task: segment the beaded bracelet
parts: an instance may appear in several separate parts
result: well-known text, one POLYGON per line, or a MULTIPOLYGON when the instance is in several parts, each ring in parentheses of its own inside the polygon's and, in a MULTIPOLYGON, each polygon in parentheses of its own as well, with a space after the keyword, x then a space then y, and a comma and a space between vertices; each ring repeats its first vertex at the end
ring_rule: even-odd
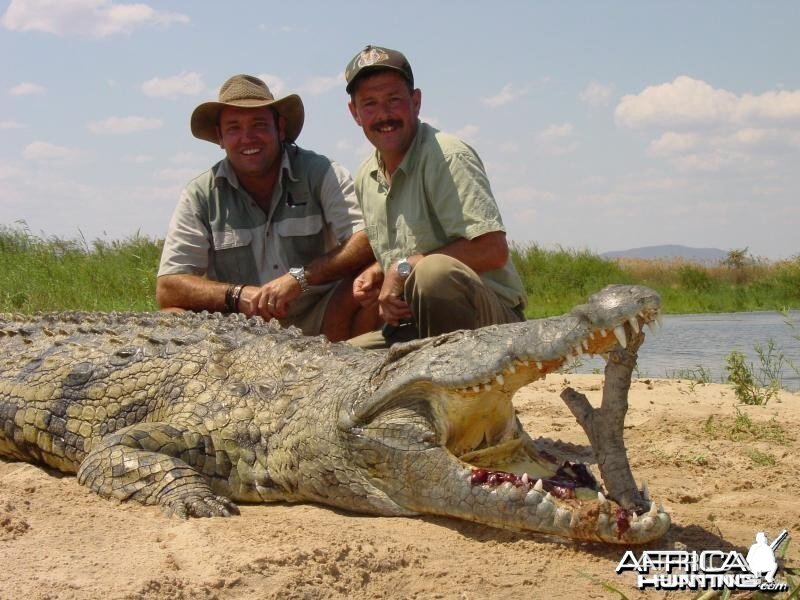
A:
POLYGON ((225 293, 225 311, 228 313, 239 313, 238 306, 239 300, 244 286, 240 284, 235 286, 234 284, 228 286, 225 293))

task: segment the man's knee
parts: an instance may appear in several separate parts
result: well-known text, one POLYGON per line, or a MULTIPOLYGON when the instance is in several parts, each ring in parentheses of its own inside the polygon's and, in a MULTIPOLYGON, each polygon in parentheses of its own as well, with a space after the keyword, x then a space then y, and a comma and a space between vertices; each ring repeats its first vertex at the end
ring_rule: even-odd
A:
POLYGON ((410 283, 415 287, 418 293, 442 292, 446 289, 456 288, 463 289, 473 278, 479 280, 478 275, 462 262, 452 257, 441 254, 431 254, 421 259, 415 266, 412 272, 410 283))

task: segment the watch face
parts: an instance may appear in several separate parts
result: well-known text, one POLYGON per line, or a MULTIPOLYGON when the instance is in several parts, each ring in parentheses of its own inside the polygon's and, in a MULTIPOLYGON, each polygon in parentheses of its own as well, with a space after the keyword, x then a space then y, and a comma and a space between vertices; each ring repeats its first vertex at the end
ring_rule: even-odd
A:
POLYGON ((399 275, 404 278, 408 277, 410 274, 412 269, 411 264, 405 259, 398 262, 397 266, 397 270, 399 275))

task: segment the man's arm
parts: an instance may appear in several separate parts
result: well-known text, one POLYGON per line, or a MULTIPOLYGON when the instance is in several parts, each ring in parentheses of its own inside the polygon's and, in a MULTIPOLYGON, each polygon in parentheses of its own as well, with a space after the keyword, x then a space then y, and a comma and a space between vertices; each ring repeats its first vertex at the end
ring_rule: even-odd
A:
POLYGON ((229 284, 209 280, 199 275, 187 274, 173 274, 158 277, 156 285, 156 299, 161 310, 179 309, 199 311, 203 310, 223 312, 225 308, 225 294, 229 284))
MULTIPOLYGON (((502 268, 507 262, 509 254, 505 231, 493 231, 479 236, 470 240, 464 238, 458 239, 442 247, 426 254, 444 254, 456 259, 470 267, 477 273, 502 268)), ((413 268, 424 255, 419 254, 407 257, 413 268)))
MULTIPOLYGON (((412 255, 406 258, 413 268, 426 254, 444 254, 455 258, 468 266, 478 273, 503 267, 508 259, 509 251, 504 231, 494 231, 482 235, 470 240, 464 238, 458 239, 429 253, 412 255)), ((380 306, 379 313, 385 322, 396 325, 400 320, 411 317, 410 307, 402 298, 405 282, 398 273, 394 263, 385 275, 378 298, 380 306)))
MULTIPOLYGON (((375 259, 365 232, 361 230, 355 233, 341 245, 318 257, 305 266, 307 281, 311 286, 335 281, 356 272, 375 259)), ((250 316, 259 314, 265 318, 275 317, 284 318, 288 313, 289 305, 301 292, 300 283, 288 273, 271 281, 260 287, 248 286, 242 290, 239 307, 242 312, 250 316)))
POLYGON ((334 281, 359 270, 375 260, 366 232, 362 229, 356 232, 342 244, 312 261, 309 265, 305 266, 307 281, 312 285, 320 284, 334 281))

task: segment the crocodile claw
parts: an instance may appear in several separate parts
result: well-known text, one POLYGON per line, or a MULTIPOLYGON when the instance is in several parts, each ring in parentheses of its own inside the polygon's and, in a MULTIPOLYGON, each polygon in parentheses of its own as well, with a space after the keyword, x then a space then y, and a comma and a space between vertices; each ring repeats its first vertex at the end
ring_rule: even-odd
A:
POLYGON ((239 514, 239 510, 236 504, 227 498, 213 494, 205 495, 192 494, 178 497, 171 500, 163 505, 164 512, 171 516, 173 516, 183 519, 187 519, 191 517, 227 517, 239 514))

